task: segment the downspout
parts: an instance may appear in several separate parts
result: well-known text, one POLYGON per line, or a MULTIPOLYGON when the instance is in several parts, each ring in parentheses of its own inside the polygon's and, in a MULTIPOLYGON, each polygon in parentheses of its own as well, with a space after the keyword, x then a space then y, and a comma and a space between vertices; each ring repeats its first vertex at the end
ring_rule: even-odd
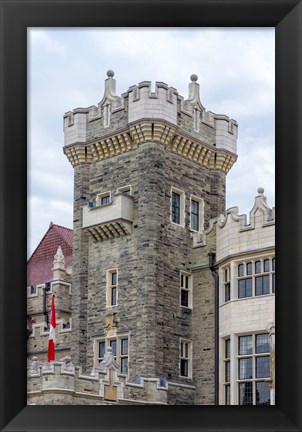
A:
POLYGON ((211 271, 212 275, 214 279, 214 310, 215 318, 214 335, 215 365, 214 379, 215 381, 215 405, 219 405, 219 277, 216 269, 214 269, 216 254, 212 252, 208 253, 209 259, 209 267, 211 271))

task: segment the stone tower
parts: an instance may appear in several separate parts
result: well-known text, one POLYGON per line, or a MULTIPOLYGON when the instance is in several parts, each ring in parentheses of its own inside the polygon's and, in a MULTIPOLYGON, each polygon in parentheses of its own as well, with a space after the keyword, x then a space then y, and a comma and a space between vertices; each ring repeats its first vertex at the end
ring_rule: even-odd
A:
POLYGON ((225 176, 236 160, 237 122, 224 115, 217 115, 205 109, 200 101, 198 77, 192 74, 187 100, 179 95, 176 89, 158 81, 152 93, 149 80, 133 86, 120 96, 116 95, 116 83, 113 71, 108 71, 103 99, 97 105, 67 112, 64 117, 64 152, 74 169, 74 232, 72 298, 72 362, 88 370, 96 366, 103 360, 107 348, 111 346, 121 374, 127 376, 128 382, 139 383, 141 379, 157 379, 168 388, 168 403, 187 404, 214 404, 215 336, 214 284, 210 269, 198 267, 198 244, 202 231, 208 227, 210 219, 225 211, 225 176))

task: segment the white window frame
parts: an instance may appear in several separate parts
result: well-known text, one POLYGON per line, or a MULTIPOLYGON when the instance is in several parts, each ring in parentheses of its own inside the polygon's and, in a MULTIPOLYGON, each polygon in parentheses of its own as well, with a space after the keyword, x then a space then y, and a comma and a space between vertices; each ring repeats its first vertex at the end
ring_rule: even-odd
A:
POLYGON ((130 341, 129 334, 120 334, 115 336, 95 338, 94 341, 94 362, 96 367, 102 359, 103 358, 99 356, 99 344, 102 342, 106 343, 105 344, 105 353, 110 344, 111 341, 116 340, 116 355, 114 356, 116 361, 119 365, 120 366, 119 375, 127 376, 128 375, 129 369, 129 353, 130 341), (128 354, 126 355, 121 353, 121 342, 124 338, 128 340, 128 354), (122 373, 121 370, 121 359, 124 358, 128 358, 127 366, 128 370, 128 372, 126 373, 122 373))
POLYGON ((181 190, 174 187, 171 187, 170 196, 170 220, 172 224, 178 226, 185 227, 185 192, 181 190), (176 194, 180 195, 180 221, 179 223, 173 222, 172 217, 172 193, 176 193, 176 194))
MULTIPOLYGON (((236 383, 236 397, 237 405, 239 405, 239 400, 240 396, 239 392, 239 384, 242 384, 248 382, 252 383, 253 395, 252 397, 253 401, 252 405, 256 405, 256 386, 257 382, 263 382, 270 383, 271 379, 271 376, 267 377, 262 377, 256 378, 256 359, 260 357, 269 357, 269 362, 271 362, 271 356, 270 347, 268 351, 261 353, 256 353, 256 336, 266 334, 270 339, 269 333, 261 331, 257 332, 252 332, 240 334, 236 335, 237 344, 236 349, 236 366, 237 370, 236 383), (247 378, 243 379, 239 379, 239 360, 246 358, 252 358, 252 365, 253 377, 249 379, 247 378), (239 354, 239 337, 245 337, 250 335, 252 338, 252 353, 248 354, 239 354)), ((270 372, 271 375, 271 369, 270 372)))
POLYGON ((118 269, 116 268, 111 268, 113 269, 108 269, 106 272, 106 307, 116 307, 118 304, 118 269), (116 288, 116 302, 113 306, 112 301, 112 288, 116 288), (116 285, 112 285, 112 274, 116 272, 116 285))
POLYGON ((192 273, 191 273, 184 271, 180 271, 180 306, 183 308, 192 309, 193 307, 193 277, 192 273), (181 301, 181 297, 182 291, 187 291, 188 293, 188 306, 184 305, 182 305, 181 301), (184 285, 183 287, 181 283, 182 276, 184 277, 188 277, 188 287, 187 289, 184 285))
POLYGON ((275 270, 272 269, 272 262, 276 255, 271 255, 267 254, 269 255, 258 257, 253 257, 235 261, 235 298, 241 300, 266 296, 276 294, 272 290, 272 285, 273 274, 275 274, 275 270), (248 278, 252 278, 252 296, 239 297, 239 280, 247 279, 248 278), (256 294, 256 278, 269 275, 269 292, 262 294, 256 294), (261 272, 257 273, 255 271, 255 263, 260 261, 261 265, 261 272), (244 273, 242 277, 238 275, 238 268, 241 263, 244 269, 244 273), (264 271, 264 261, 269 259, 269 267, 270 265, 269 271, 264 271), (248 262, 252 264, 252 270, 251 274, 247 275, 247 266, 248 262))
POLYGON ((33 298, 38 297, 38 289, 39 285, 31 285, 27 287, 27 297, 29 298, 33 298), (31 293, 31 286, 34 286, 35 288, 35 293, 31 293))
POLYGON ((191 340, 181 338, 179 342, 179 377, 188 379, 192 379, 192 368, 193 350, 193 345, 191 340), (181 375, 181 361, 182 359, 188 361, 188 375, 189 376, 181 375), (182 344, 184 344, 188 346, 188 356, 184 355, 182 355, 182 344))
POLYGON ((231 382, 231 367, 232 363, 231 358, 231 337, 229 336, 223 339, 223 369, 222 373, 223 379, 222 378, 223 384, 223 404, 226 405, 231 405, 231 391, 232 387, 231 382), (229 395, 230 401, 229 399, 229 404, 226 403, 226 391, 227 387, 229 390, 229 395), (226 374, 227 364, 229 364, 229 380, 227 380, 226 374), (227 345, 227 341, 229 341, 229 354, 227 357, 226 349, 227 345))
POLYGON ((117 193, 119 194, 123 194, 124 192, 125 191, 130 190, 130 195, 128 196, 132 196, 132 186, 130 185, 126 185, 128 186, 125 186, 117 188, 117 193))
POLYGON ((100 193, 96 195, 96 205, 97 207, 102 206, 108 205, 111 204, 112 200, 111 195, 111 191, 107 191, 107 192, 100 193), (102 197, 103 198, 107 196, 109 196, 109 203, 105 204, 101 204, 102 197))
POLYGON ((190 230, 194 232, 202 232, 204 229, 204 200, 201 198, 194 195, 190 195, 190 230), (192 200, 198 202, 199 204, 199 211, 198 215, 199 229, 197 230, 193 229, 192 224, 192 200))

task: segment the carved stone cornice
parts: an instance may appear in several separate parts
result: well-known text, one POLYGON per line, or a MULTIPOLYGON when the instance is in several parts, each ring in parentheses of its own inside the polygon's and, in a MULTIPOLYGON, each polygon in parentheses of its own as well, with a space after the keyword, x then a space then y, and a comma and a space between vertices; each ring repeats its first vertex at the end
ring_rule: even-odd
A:
POLYGON ((204 166, 227 173, 231 168, 237 159, 237 155, 227 150, 206 144, 194 137, 190 137, 178 127, 161 120, 146 120, 129 124, 129 129, 117 132, 94 142, 83 144, 79 143, 63 147, 65 153, 73 167, 82 163, 91 163, 110 158, 126 152, 130 151, 147 142, 156 142, 165 146, 175 153, 204 166))

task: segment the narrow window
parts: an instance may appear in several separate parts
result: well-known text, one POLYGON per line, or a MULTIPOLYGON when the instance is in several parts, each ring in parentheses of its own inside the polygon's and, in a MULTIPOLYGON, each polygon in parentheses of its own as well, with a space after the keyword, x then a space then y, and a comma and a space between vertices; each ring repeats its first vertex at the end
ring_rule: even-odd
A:
POLYGON ((259 260, 255 262, 255 273, 261 273, 261 260, 260 262, 259 260))
POLYGON ((199 221, 199 202, 192 199, 191 202, 191 228, 195 231, 199 231, 199 226, 200 228, 199 221))
POLYGON ((177 192, 172 192, 172 222, 178 224, 180 224, 180 194, 176 193, 177 192))
POLYGON ((128 339, 126 338, 122 339, 121 338, 120 360, 120 372, 124 374, 127 374, 128 372, 128 339))
POLYGON ((226 339, 225 342, 224 371, 224 382, 225 392, 224 390, 225 398, 225 405, 230 405, 230 339, 226 339))
POLYGON ((114 269, 112 270, 108 270, 107 273, 107 306, 113 306, 117 305, 117 292, 118 284, 117 275, 117 271, 118 270, 114 269))
POLYGON ((231 292, 230 275, 230 267, 227 267, 224 272, 224 301, 226 302, 230 301, 231 297, 231 292))
POLYGON ((238 277, 244 276, 244 264, 239 264, 238 267, 238 277))
POLYGON ((173 188, 171 188, 171 204, 170 208, 171 220, 172 223, 177 224, 183 227, 184 227, 185 223, 185 194, 183 191, 173 188))
POLYGON ((30 293, 31 295, 35 295, 36 293, 36 286, 35 285, 31 285, 30 289, 30 293))
POLYGON ((181 340, 180 345, 180 376, 185 377, 191 377, 191 360, 192 362, 191 355, 191 342, 181 340))
POLYGON ((181 306, 190 308, 191 306, 192 308, 192 275, 182 272, 180 274, 180 290, 181 288, 180 297, 180 302, 181 306))

